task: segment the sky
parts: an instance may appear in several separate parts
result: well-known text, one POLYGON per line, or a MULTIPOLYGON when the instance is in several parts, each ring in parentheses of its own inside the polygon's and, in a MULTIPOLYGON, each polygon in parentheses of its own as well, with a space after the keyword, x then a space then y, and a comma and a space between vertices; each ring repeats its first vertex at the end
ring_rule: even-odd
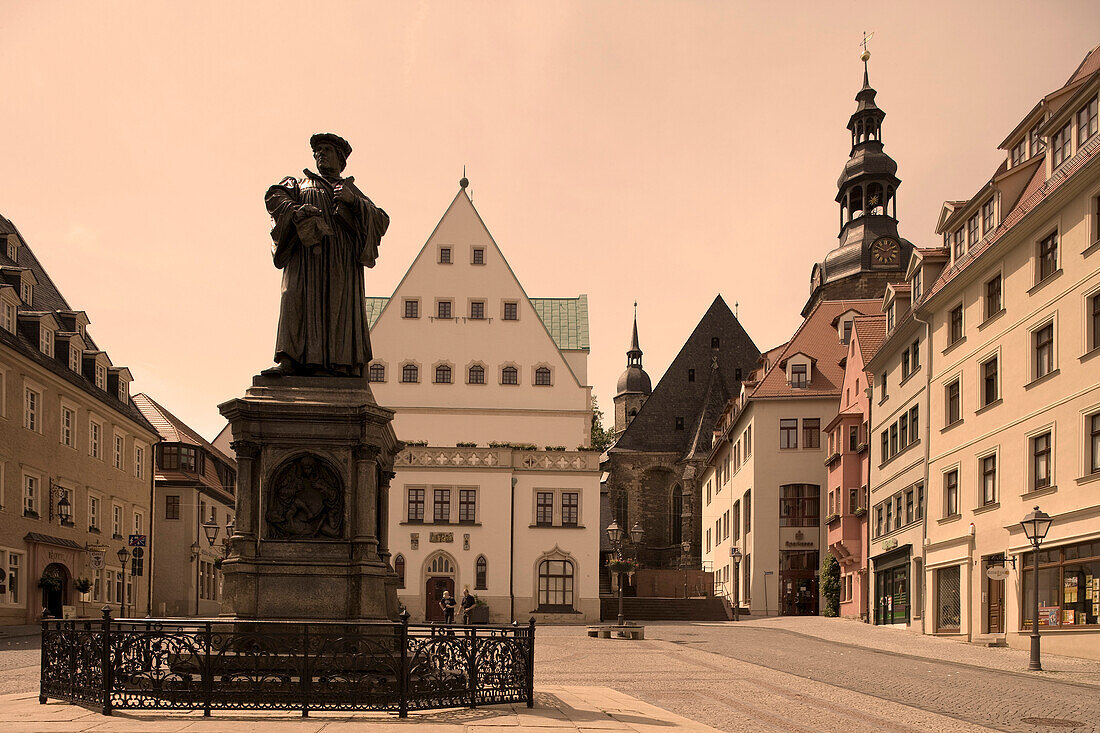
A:
POLYGON ((530 297, 589 296, 591 347, 588 378, 609 422, 616 381, 625 364, 635 300, 645 367, 655 384, 717 293, 725 297, 761 351, 784 342, 798 325, 812 266, 838 243, 836 181, 851 149, 846 124, 862 81, 861 38, 872 30, 870 80, 886 113, 882 140, 899 167, 898 231, 919 246, 931 246, 942 201, 968 198, 988 180, 1004 154, 995 147, 1043 95, 1061 86, 1100 37, 1100 5, 1091 0, 878 3, 667 0, 546 2, 65 2, 0 2, 0 213, 14 222, 73 308, 89 313, 91 334, 116 364, 131 367, 135 384, 210 439, 224 426, 216 405, 243 394, 252 376, 272 363, 281 273, 271 265, 266 187, 313 164, 307 140, 312 132, 335 131, 353 144, 346 173, 392 217, 377 266, 366 273, 366 293, 388 297, 452 199, 465 167, 475 205, 530 297))

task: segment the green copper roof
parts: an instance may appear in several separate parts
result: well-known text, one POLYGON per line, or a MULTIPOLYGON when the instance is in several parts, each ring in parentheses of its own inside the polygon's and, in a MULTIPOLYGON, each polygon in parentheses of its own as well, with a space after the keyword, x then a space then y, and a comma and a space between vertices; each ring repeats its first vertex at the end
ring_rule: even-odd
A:
MULTIPOLYGON (((583 294, 575 298, 531 298, 531 303, 560 350, 589 350, 589 328, 587 296, 583 294)), ((368 326, 372 328, 390 298, 382 297, 365 297, 365 304, 368 326)))

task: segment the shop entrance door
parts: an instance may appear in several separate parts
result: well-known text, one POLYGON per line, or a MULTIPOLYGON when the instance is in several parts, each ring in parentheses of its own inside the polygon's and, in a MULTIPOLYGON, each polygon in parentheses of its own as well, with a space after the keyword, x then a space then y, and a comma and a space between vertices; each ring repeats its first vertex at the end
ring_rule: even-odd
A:
POLYGON ((68 570, 62 565, 55 562, 46 567, 43 573, 44 578, 48 577, 54 579, 50 584, 42 586, 42 607, 47 609, 52 618, 62 618, 67 589, 70 584, 68 570))
POLYGON ((987 622, 988 633, 993 634, 1004 633, 1004 609, 1005 581, 987 578, 987 622))
POLYGON ((885 624, 908 623, 910 619, 909 614, 909 584, 908 563, 878 571, 876 575, 875 614, 875 623, 881 625, 885 624))
POLYGON ((816 615, 818 611, 818 580, 816 572, 818 561, 818 553, 815 549, 808 551, 781 551, 780 574, 780 587, 779 602, 781 615, 816 615))

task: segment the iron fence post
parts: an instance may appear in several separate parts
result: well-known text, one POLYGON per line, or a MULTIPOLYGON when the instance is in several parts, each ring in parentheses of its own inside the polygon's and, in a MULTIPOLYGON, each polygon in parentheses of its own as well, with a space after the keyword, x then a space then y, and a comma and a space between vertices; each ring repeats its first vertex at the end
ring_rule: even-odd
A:
POLYGON ((112 714, 111 690, 113 686, 113 679, 112 658, 110 640, 110 626, 111 622, 110 609, 109 605, 103 605, 102 610, 102 642, 101 657, 102 673, 101 677, 103 685, 102 696, 102 714, 108 716, 112 714))
POLYGON ((535 628, 535 617, 529 619, 528 635, 528 646, 527 651, 528 657, 526 686, 527 688, 527 708, 533 708, 534 702, 534 688, 533 684, 534 678, 534 650, 535 628))
MULTIPOLYGON (((76 689, 77 659, 77 639, 79 635, 77 631, 76 621, 70 622, 69 647, 69 666, 68 689, 68 698, 71 703, 75 699, 76 689)), ((87 622, 84 630, 88 629, 87 622)))
POLYGON ((210 621, 204 623, 204 659, 202 669, 202 680, 204 704, 203 709, 203 713, 204 717, 209 717, 211 713, 213 690, 213 678, 211 664, 212 630, 210 621))
POLYGON ((47 660, 47 645, 46 640, 48 621, 44 616, 40 619, 41 627, 40 656, 40 691, 39 700, 40 704, 46 704, 47 698, 45 689, 46 671, 48 667, 47 660))
POLYGON ((311 679, 311 672, 309 666, 309 647, 308 624, 303 623, 302 642, 301 684, 302 686, 302 717, 308 717, 309 713, 309 699, 311 679))
POLYGON ((399 628, 400 664, 398 677, 399 689, 399 718, 406 718, 408 713, 408 692, 410 671, 409 667, 408 644, 408 629, 410 613, 404 608, 400 614, 401 623, 399 628))
POLYGON ((470 647, 468 659, 468 675, 469 697, 469 704, 471 708, 476 707, 477 701, 477 639, 476 635, 477 629, 474 627, 470 629, 468 637, 470 647))

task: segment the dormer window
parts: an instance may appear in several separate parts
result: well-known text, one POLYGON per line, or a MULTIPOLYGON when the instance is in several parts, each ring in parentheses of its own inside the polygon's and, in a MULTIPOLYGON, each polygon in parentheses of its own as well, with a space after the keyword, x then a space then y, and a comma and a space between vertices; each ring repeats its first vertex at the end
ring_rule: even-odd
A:
POLYGON ((804 364, 794 364, 791 368, 791 387, 796 388, 806 388, 808 385, 808 365, 804 364))
POLYGON ((912 296, 914 301, 918 300, 921 295, 921 289, 922 285, 921 278, 921 269, 918 267, 914 272, 910 282, 912 291, 912 296))
POLYGON ((100 389, 106 391, 107 370, 106 366, 99 364, 95 365, 95 384, 100 389))
POLYGON ((121 402, 128 402, 128 383, 124 380, 120 379, 118 385, 118 396, 121 402))
POLYGON ((953 238, 953 256, 956 261, 960 259, 965 252, 965 246, 964 231, 963 227, 959 227, 954 233, 953 238))
POLYGON ((842 337, 841 339, 842 343, 847 344, 850 342, 854 321, 849 319, 844 321, 842 325, 842 337))
POLYGON ((17 246, 14 237, 9 236, 6 243, 7 255, 13 262, 17 262, 17 246))
POLYGON ((981 208, 982 230, 982 236, 988 235, 993 230, 995 225, 994 212, 994 200, 991 198, 983 204, 981 208))
POLYGON ((14 332, 15 328, 16 314, 16 307, 11 303, 5 301, 0 304, 0 327, 9 332, 14 332))
POLYGON ((1097 133, 1098 129, 1098 95, 1094 95, 1077 113, 1078 135, 1078 150, 1083 143, 1097 133))
POLYGON ((75 346, 70 346, 69 351, 69 360, 68 364, 70 369, 75 372, 80 373, 81 369, 81 350, 75 346))
POLYGON ((23 282, 21 285, 21 298, 23 302, 29 305, 31 304, 33 296, 33 286, 28 282, 23 282))
POLYGON ((1043 122, 1041 119, 1037 124, 1030 129, 1029 136, 1030 154, 1034 156, 1045 151, 1045 144, 1039 133, 1039 130, 1043 122))
POLYGON ((1053 168, 1057 168, 1071 156, 1071 140, 1072 126, 1069 121, 1052 137, 1052 164, 1053 168))
POLYGON ((895 324, 895 320, 896 306, 892 302, 887 311, 887 327, 888 331, 893 330, 895 324))
POLYGON ((40 351, 47 356, 53 357, 54 353, 54 332, 44 324, 40 324, 40 351))
POLYGON ((1022 163, 1026 157, 1027 145, 1027 140, 1022 140, 1011 149, 1010 165, 1014 167, 1022 163))

